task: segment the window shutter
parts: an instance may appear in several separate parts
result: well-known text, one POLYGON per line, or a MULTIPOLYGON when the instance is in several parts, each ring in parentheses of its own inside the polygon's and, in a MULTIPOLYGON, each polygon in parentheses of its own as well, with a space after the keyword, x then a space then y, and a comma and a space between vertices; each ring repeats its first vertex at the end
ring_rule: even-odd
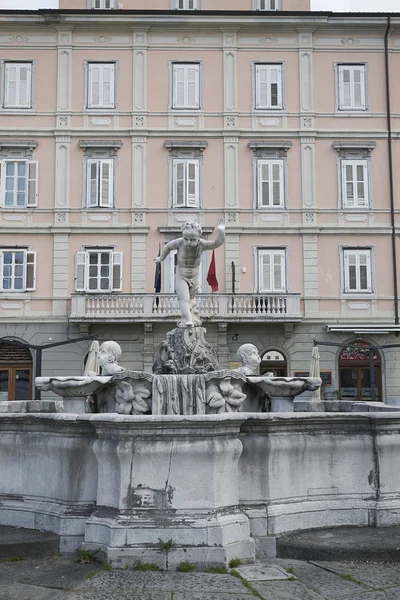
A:
POLYGON ((19 91, 18 106, 30 108, 31 104, 31 64, 21 64, 19 67, 19 91))
POLYGON ((353 252, 347 252, 345 256, 345 267, 347 278, 345 289, 346 292, 355 291, 357 290, 357 255, 353 252))
POLYGON ((351 107, 351 76, 350 69, 342 67, 341 70, 341 85, 342 97, 341 108, 347 108, 351 107))
POLYGON ((281 108, 282 106, 281 95, 282 97, 281 84, 281 68, 282 67, 279 65, 269 67, 270 89, 270 100, 269 105, 273 108, 281 108))
POLYGON ((357 197, 357 207, 363 207, 367 206, 366 189, 366 164, 356 164, 355 166, 357 197))
POLYGON ((364 71, 364 67, 356 68, 355 66, 353 69, 353 79, 354 101, 354 108, 358 108, 363 109, 365 108, 365 90, 364 71))
POLYGON ((25 287, 26 291, 34 291, 36 288, 36 252, 30 251, 26 253, 26 278, 25 287))
POLYGON ((268 66, 264 65, 256 65, 256 108, 266 108, 268 105, 268 89, 269 87, 268 66))
POLYGON ((38 161, 28 161, 27 193, 27 207, 34 207, 38 205, 38 161))
POLYGON ((112 291, 122 291, 122 253, 118 252, 114 252, 111 256, 112 256, 112 291))
POLYGON ((185 193, 185 165, 184 161, 180 160, 175 160, 173 164, 173 207, 179 207, 184 205, 185 193))
POLYGON ((185 65, 174 65, 174 95, 173 108, 180 108, 185 106, 185 65))
POLYGON ((199 99, 199 79, 200 71, 199 69, 200 65, 194 65, 188 66, 187 71, 187 79, 188 97, 187 106, 191 108, 199 108, 200 104, 199 99))
POLYGON ((99 168, 99 160, 87 160, 87 196, 86 201, 88 207, 94 207, 98 206, 98 196, 99 168))
POLYGON ((17 106, 17 96, 18 66, 15 64, 10 63, 6 63, 5 68, 5 107, 13 107, 17 106))
POLYGON ((114 108, 115 103, 114 100, 114 64, 110 64, 106 65, 102 65, 101 71, 102 87, 102 98, 100 101, 101 106, 109 108, 114 108))
POLYGON ((351 161, 342 161, 342 169, 343 203, 345 207, 352 208, 355 206, 354 189, 354 178, 353 165, 351 161))
POLYGON ((75 279, 75 291, 85 291, 85 282, 86 264, 87 256, 86 252, 76 252, 75 279))
POLYGON ((259 161, 258 170, 259 183, 258 188, 259 188, 258 195, 258 202, 259 206, 270 206, 270 201, 269 199, 270 195, 269 191, 270 187, 270 170, 269 165, 267 161, 259 161))
POLYGON ((285 251, 284 250, 280 251, 273 251, 273 279, 274 277, 273 286, 273 292, 282 292, 286 291, 285 288, 285 251))
POLYGON ((100 161, 100 206, 105 207, 113 207, 113 160, 111 159, 109 160, 104 160, 100 161))
POLYGON ((359 287, 359 291, 364 292, 372 292, 371 283, 371 262, 370 251, 365 252, 359 252, 359 276, 360 280, 359 287))
POLYGON ((260 292, 271 292, 271 252, 264 252, 261 254, 260 269, 260 292))
POLYGON ((199 203, 199 163, 196 159, 195 161, 187 161, 186 167, 187 173, 187 206, 196 207, 199 203))
POLYGON ((89 69, 88 102, 88 107, 91 108, 100 107, 100 84, 101 70, 100 65, 89 64, 89 69))
POLYGON ((5 186, 3 179, 5 175, 5 165, 4 161, 0 161, 0 207, 4 206, 5 186))
POLYGON ((282 161, 272 163, 271 167, 272 173, 272 202, 273 206, 279 207, 283 206, 283 165, 282 161))

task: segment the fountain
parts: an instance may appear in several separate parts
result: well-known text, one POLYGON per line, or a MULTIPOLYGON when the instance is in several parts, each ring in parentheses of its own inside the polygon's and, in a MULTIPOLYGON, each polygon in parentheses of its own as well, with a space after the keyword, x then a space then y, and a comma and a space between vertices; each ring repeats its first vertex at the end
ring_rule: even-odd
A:
POLYGON ((322 384, 319 378, 287 378, 258 375, 260 359, 257 348, 252 344, 243 344, 237 352, 242 366, 235 370, 221 369, 214 350, 207 340, 196 307, 200 258, 204 250, 220 246, 224 240, 224 225, 219 224, 217 240, 207 242, 200 237, 201 230, 196 222, 182 225, 183 236, 167 244, 157 261, 162 261, 171 250, 177 250, 178 259, 176 287, 182 317, 177 327, 168 333, 156 352, 152 373, 125 370, 117 364, 122 351, 116 342, 105 342, 91 353, 90 362, 94 369, 83 376, 36 378, 36 385, 42 390, 50 390, 63 397, 66 406, 71 398, 81 398, 87 414, 77 417, 95 430, 92 447, 97 468, 95 505, 85 519, 84 547, 100 548, 108 561, 119 567, 142 560, 163 564, 162 546, 170 545, 170 565, 185 560, 201 565, 227 563, 232 557, 252 561, 255 556, 255 537, 259 546, 267 535, 256 536, 251 530, 251 520, 239 506, 238 465, 243 446, 238 436, 249 410, 253 414, 266 410, 269 395, 272 411, 293 411, 293 397, 307 390, 315 390, 322 384))

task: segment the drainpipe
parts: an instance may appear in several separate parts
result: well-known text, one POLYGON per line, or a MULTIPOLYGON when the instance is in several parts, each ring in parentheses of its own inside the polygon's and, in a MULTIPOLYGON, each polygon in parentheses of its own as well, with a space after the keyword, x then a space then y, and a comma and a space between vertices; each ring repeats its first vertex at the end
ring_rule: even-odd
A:
POLYGON ((395 316, 395 324, 399 325, 399 310, 398 305, 399 301, 398 294, 397 264, 396 241, 396 231, 394 205, 393 161, 392 140, 390 93, 390 74, 389 63, 388 38, 391 25, 391 17, 388 15, 387 22, 387 26, 384 40, 385 54, 386 93, 387 119, 388 141, 389 182, 390 190, 391 225, 392 229, 391 237, 392 247, 393 280, 394 288, 395 316))

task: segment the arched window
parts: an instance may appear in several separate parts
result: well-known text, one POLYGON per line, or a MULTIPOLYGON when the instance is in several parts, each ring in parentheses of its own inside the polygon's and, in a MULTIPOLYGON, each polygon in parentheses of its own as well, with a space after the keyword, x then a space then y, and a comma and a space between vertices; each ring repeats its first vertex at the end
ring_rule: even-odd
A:
POLYGON ((21 400, 30 400, 32 397, 32 358, 28 349, 15 345, 0 343, 0 401, 21 400))
POLYGON ((272 349, 265 352, 262 356, 262 361, 260 365, 260 374, 262 375, 268 372, 272 372, 274 376, 279 377, 283 377, 287 376, 287 364, 286 360, 284 356, 280 351, 272 349))
MULTIPOLYGON (((351 346, 347 346, 342 349, 339 355, 339 377, 341 398, 344 400, 371 401, 372 397, 371 384, 370 359, 369 360, 371 346, 368 343, 356 341, 351 343, 351 346)), ((375 396, 376 401, 382 401, 381 382, 381 358, 378 350, 373 351, 374 374, 375 396)))

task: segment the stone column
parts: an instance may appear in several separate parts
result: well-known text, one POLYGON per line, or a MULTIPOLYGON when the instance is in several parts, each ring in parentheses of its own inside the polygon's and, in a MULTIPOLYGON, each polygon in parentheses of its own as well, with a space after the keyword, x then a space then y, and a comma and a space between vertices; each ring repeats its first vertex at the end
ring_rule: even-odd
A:
POLYGON ((58 34, 58 58, 57 81, 57 118, 56 125, 57 129, 70 129, 71 109, 72 83, 72 34, 74 27, 68 26, 57 26, 58 34))
POLYGON ((68 288, 67 284, 68 280, 69 258, 68 254, 69 246, 69 237, 67 233, 55 233, 53 237, 53 242, 54 246, 53 253, 53 289, 52 294, 53 298, 52 303, 52 312, 53 316, 67 316, 67 304, 68 288))
POLYGON ((146 372, 152 372, 152 367, 154 360, 154 354, 155 350, 154 345, 154 329, 152 323, 145 323, 144 326, 143 364, 143 370, 146 372))
POLYGON ((132 195, 133 218, 132 225, 132 246, 131 269, 131 277, 132 293, 144 293, 146 290, 146 243, 147 229, 145 228, 146 216, 146 146, 147 138, 142 135, 140 136, 132 135, 132 195))
POLYGON ((224 65, 224 129, 236 129, 238 125, 237 120, 237 37, 236 30, 222 29, 223 39, 224 65))
POLYGON ((133 129, 146 129, 147 125, 147 36, 148 28, 135 28, 133 31, 133 121, 132 125, 133 129))

